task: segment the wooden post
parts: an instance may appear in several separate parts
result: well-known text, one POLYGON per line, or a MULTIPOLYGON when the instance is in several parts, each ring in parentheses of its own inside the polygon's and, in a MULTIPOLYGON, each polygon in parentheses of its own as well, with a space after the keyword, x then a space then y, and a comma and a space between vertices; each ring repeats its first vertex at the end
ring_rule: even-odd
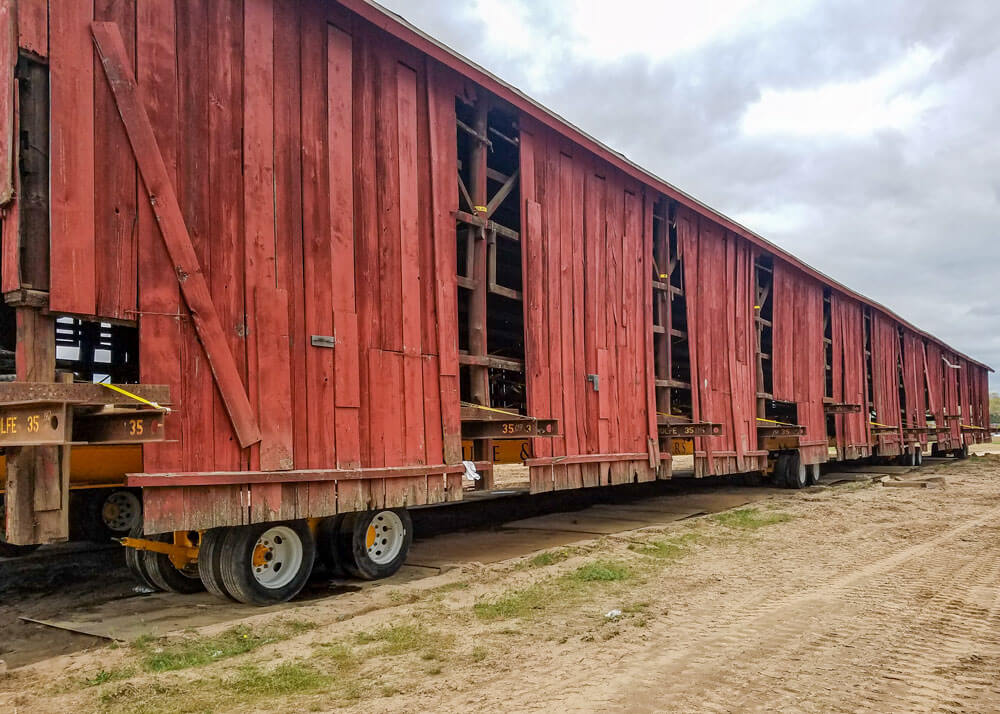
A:
MULTIPOLYGON (((472 233, 471 274, 474 284, 469 303, 469 351, 472 356, 484 357, 488 354, 487 325, 488 266, 486 232, 484 228, 469 226, 472 233)), ((475 213, 485 218, 487 214, 488 199, 487 190, 487 144, 485 140, 487 133, 488 104, 486 98, 480 98, 476 105, 473 127, 476 136, 470 154, 469 191, 475 213)), ((490 406, 489 367, 470 364, 470 394, 472 401, 483 406, 490 406)), ((478 461, 487 460, 492 461, 492 442, 488 440, 474 440, 473 445, 473 458, 478 461)), ((476 490, 492 488, 492 471, 476 482, 476 490)))
MULTIPOLYGON (((49 267, 49 180, 48 167, 49 143, 48 70, 43 64, 23 59, 18 65, 21 145, 33 147, 31 151, 21 152, 18 163, 20 192, 17 197, 19 254, 16 258, 19 275, 18 284, 5 286, 16 289, 4 294, 5 301, 15 309, 16 333, 15 363, 17 380, 27 382, 53 382, 55 377, 55 319, 43 313, 48 307, 49 267)), ((65 541, 69 535, 68 502, 69 470, 68 447, 63 455, 60 446, 9 448, 6 455, 5 537, 8 542, 19 545, 65 541)))

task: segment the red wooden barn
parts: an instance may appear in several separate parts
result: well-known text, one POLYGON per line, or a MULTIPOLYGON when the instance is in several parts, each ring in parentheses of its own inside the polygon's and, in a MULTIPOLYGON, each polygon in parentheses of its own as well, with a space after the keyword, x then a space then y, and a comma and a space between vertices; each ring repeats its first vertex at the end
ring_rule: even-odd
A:
POLYGON ((142 463, 127 483, 142 490, 146 533, 200 530, 435 503, 462 498, 461 439, 473 439, 483 489, 491 487, 490 439, 532 438, 526 481, 534 492, 663 479, 683 470, 699 475, 776 471, 789 482, 826 460, 919 455, 928 441, 939 451, 962 450, 988 427, 987 368, 826 276, 610 150, 511 87, 366 0, 0 0, 0 182, 4 348, 16 353, 16 368, 0 386, 0 406, 27 419, 42 405, 64 419, 51 440, 0 439, 7 452, 6 539, 14 544, 66 539, 71 443, 142 443, 142 463), (158 417, 156 433, 135 434, 137 416, 158 417), (92 385, 105 377, 146 402, 92 385))

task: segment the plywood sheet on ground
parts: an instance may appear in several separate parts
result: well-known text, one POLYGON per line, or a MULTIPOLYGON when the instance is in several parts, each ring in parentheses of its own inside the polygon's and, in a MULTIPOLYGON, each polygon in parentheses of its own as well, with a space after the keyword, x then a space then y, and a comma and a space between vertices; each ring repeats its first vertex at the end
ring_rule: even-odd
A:
POLYGON ((506 523, 505 528, 552 530, 566 530, 574 532, 605 535, 679 520, 699 514, 716 512, 733 508, 764 499, 779 491, 775 489, 740 489, 740 490, 658 497, 629 504, 600 504, 575 512, 551 514, 506 523))
POLYGON ((450 534, 413 543, 407 563, 414 565, 441 568, 451 564, 467 562, 493 563, 538 551, 585 540, 590 536, 563 530, 503 529, 494 531, 478 531, 450 534))

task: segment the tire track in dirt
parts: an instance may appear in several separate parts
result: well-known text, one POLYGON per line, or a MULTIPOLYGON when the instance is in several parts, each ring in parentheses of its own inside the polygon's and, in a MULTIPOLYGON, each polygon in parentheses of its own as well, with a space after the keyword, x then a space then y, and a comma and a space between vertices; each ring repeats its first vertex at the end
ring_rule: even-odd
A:
MULTIPOLYGON (((993 541, 986 537, 962 539, 963 535, 1000 519, 1000 507, 939 534, 797 593, 769 591, 770 599, 750 604, 748 608, 716 613, 714 620, 699 616, 669 630, 657 626, 651 636, 655 643, 594 676, 592 669, 584 666, 555 697, 560 709, 618 709, 625 710, 692 709, 720 711, 802 708, 804 701, 814 710, 968 710, 986 699, 1000 703, 995 677, 991 675, 1000 657, 1000 565, 989 553, 993 541)), ((552 689, 538 686, 528 708, 544 708, 552 689)))

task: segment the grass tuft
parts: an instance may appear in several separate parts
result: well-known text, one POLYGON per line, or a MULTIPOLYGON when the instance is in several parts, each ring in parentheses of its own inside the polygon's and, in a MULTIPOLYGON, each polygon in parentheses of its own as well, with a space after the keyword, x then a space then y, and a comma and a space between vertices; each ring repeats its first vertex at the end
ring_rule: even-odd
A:
POLYGON ((622 564, 605 560, 600 560, 581 566, 568 576, 576 581, 587 582, 607 582, 623 580, 629 578, 631 574, 628 568, 622 564))
POLYGON ((237 626, 211 637, 186 636, 175 640, 165 640, 143 635, 132 643, 133 648, 143 655, 142 660, 143 669, 149 672, 164 672, 200 666, 223 659, 247 653, 265 645, 284 640, 313 628, 315 624, 298 620, 283 620, 270 627, 257 631, 243 625, 237 626))
POLYGON ((331 684, 332 676, 312 666, 293 662, 285 662, 268 671, 253 665, 240 667, 237 675, 225 681, 223 686, 234 694, 253 697, 270 697, 313 692, 320 690, 331 684))
POLYGON ((664 560, 674 560, 689 552, 689 546, 697 542, 701 537, 696 533, 687 533, 671 538, 654 541, 644 544, 629 544, 629 549, 640 554, 664 560))
POLYGON ((92 677, 84 680, 85 685, 90 687, 103 685, 109 682, 119 681, 129 679, 135 675, 135 670, 131 668, 122 668, 124 669, 100 670, 92 677))
POLYGON ((758 509, 750 507, 728 511, 712 515, 711 519, 720 524, 735 529, 754 530, 771 525, 788 521, 793 518, 790 514, 780 512, 764 513, 758 509))
POLYGON ((537 554, 528 560, 521 564, 521 567, 536 568, 552 565, 566 560, 570 555, 570 551, 566 550, 559 550, 555 551, 545 551, 537 554))

